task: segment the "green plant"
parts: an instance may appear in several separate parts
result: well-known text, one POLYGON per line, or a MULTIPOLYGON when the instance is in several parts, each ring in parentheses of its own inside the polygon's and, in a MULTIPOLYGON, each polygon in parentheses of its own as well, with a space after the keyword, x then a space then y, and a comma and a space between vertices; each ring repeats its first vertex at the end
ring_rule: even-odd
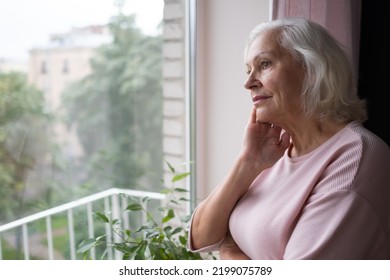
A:
POLYGON ((109 243, 105 240, 106 235, 102 235, 96 238, 89 238, 82 241, 78 247, 78 253, 84 254, 84 258, 88 258, 90 250, 95 247, 102 246, 107 247, 102 255, 102 259, 111 248, 122 253, 125 260, 198 260, 209 258, 216 259, 212 254, 204 255, 187 250, 186 246, 188 238, 188 225, 191 215, 179 215, 183 210, 183 204, 189 201, 187 197, 183 196, 189 194, 187 189, 174 187, 175 183, 188 177, 191 174, 188 172, 178 173, 173 166, 167 162, 168 167, 172 174, 171 182, 171 186, 161 192, 166 195, 165 204, 157 209, 155 212, 147 209, 144 205, 150 199, 147 197, 142 198, 141 203, 132 197, 128 197, 132 202, 124 209, 131 214, 142 212, 146 214, 146 223, 134 230, 121 228, 121 223, 118 219, 114 219, 108 214, 97 212, 94 213, 99 220, 110 225, 112 232, 120 237, 121 242, 109 243))

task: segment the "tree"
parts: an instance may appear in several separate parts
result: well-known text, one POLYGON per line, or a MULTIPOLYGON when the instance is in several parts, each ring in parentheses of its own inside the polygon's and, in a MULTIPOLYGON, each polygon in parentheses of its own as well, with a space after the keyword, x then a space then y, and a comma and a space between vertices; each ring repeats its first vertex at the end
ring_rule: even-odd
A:
POLYGON ((50 120, 50 116, 44 112, 44 101, 42 92, 28 85, 26 77, 23 73, 12 72, 4 74, 0 73, 0 162, 0 221, 9 221, 22 216, 28 207, 24 204, 33 202, 26 200, 25 195, 27 176, 33 169, 39 158, 41 158, 42 152, 48 146, 46 134, 46 126, 50 120))
POLYGON ((158 183, 162 176, 162 105, 161 72, 162 59, 161 50, 162 42, 160 36, 148 36, 142 33, 135 25, 134 16, 127 16, 120 14, 112 18, 109 26, 113 39, 112 43, 99 48, 96 56, 91 60, 92 72, 86 78, 70 86, 64 93, 69 115, 68 125, 77 125, 78 136, 83 147, 85 155, 81 162, 80 171, 85 165, 85 183, 89 183, 94 189, 110 187, 131 188, 149 188, 158 183))

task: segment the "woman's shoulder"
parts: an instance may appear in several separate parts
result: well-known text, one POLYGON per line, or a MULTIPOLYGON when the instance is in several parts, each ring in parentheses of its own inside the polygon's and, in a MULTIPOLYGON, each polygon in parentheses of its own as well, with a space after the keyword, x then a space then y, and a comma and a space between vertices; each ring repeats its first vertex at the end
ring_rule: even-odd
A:
POLYGON ((325 157, 328 159, 328 162, 337 162, 341 164, 348 162, 355 165, 355 164, 367 166, 374 165, 390 166, 390 148, 385 141, 366 128, 359 122, 351 122, 338 132, 330 139, 318 148, 315 154, 315 156, 318 160, 325 157))
POLYGON ((353 157, 358 162, 359 170, 357 175, 360 173, 359 180, 365 181, 368 185, 375 185, 376 180, 378 184, 382 184, 386 181, 385 185, 388 186, 389 182, 389 173, 388 169, 390 165, 390 148, 386 142, 374 133, 366 128, 361 123, 351 123, 346 128, 344 133, 346 134, 348 139, 347 143, 350 143, 350 148, 353 152, 349 153, 347 150, 346 153, 353 157))
POLYGON ((372 197, 372 191, 378 190, 378 194, 387 196, 390 195, 388 169, 390 165, 390 149, 386 142, 358 122, 354 122, 348 124, 341 130, 329 141, 321 147, 321 153, 316 154, 316 161, 321 162, 325 162, 324 176, 328 178, 336 178, 336 181, 329 180, 329 182, 333 182, 317 191, 323 193, 328 193, 332 190, 338 190, 358 192, 364 197, 368 196, 372 197))
POLYGON ((348 134, 349 138, 354 141, 360 142, 365 153, 380 153, 385 156, 390 157, 390 148, 388 144, 381 138, 358 122, 350 122, 345 128, 345 134, 348 134))

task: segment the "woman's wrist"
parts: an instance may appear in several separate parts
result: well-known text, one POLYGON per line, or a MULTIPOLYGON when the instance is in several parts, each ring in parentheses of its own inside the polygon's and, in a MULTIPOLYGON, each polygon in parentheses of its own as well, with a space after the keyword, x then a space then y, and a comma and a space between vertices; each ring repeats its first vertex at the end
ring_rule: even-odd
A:
POLYGON ((240 154, 237 158, 235 163, 236 165, 243 174, 245 174, 245 177, 250 179, 252 181, 264 170, 268 167, 263 165, 262 164, 262 163, 257 160, 256 161, 253 157, 251 158, 243 154, 240 154))

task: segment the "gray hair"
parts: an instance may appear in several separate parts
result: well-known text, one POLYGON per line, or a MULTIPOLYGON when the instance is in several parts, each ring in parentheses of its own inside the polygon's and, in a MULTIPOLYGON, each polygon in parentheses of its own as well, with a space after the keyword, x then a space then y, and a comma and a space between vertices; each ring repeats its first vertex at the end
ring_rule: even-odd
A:
POLYGON ((364 122, 367 118, 367 113, 365 104, 365 100, 360 99, 357 94, 356 85, 349 57, 341 44, 327 32, 327 30, 319 24, 302 18, 284 18, 260 24, 253 29, 248 38, 245 50, 245 57, 250 46, 260 33, 271 31, 278 34, 278 43, 292 55, 305 68, 305 76, 302 93, 303 108, 306 115, 316 115, 321 119, 330 119, 339 122, 353 121, 364 122))

